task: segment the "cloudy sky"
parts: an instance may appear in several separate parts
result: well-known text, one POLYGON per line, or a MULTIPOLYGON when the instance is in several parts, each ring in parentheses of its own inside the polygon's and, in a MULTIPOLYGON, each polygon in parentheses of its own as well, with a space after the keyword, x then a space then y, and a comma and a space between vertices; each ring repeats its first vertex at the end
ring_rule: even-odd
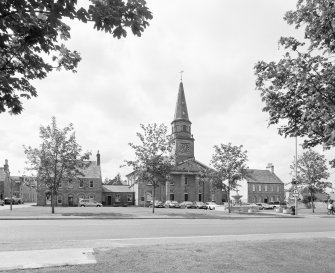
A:
POLYGON ((86 150, 91 151, 94 159, 98 149, 101 154, 103 178, 107 177, 112 178, 118 173, 125 175, 130 169, 119 167, 125 159, 133 159, 133 152, 127 143, 136 141, 136 134, 141 123, 164 123, 169 126, 173 118, 180 77, 179 71, 184 70, 183 81, 188 109, 195 141, 195 155, 197 160, 209 165, 214 145, 229 142, 235 145, 243 145, 248 152, 250 168, 264 169, 269 162, 274 164, 276 173, 285 183, 291 179, 289 166, 293 160, 295 148, 293 139, 286 139, 278 135, 276 127, 267 127, 267 113, 262 112, 262 104, 259 93, 255 88, 254 64, 260 60, 278 60, 282 54, 278 49, 279 36, 299 35, 293 27, 287 25, 283 19, 284 14, 287 10, 294 9, 296 0, 213 0, 209 1, 191 0, 148 0, 148 6, 155 17, 140 39, 129 34, 126 39, 117 40, 110 35, 93 30, 92 25, 70 22, 72 39, 68 43, 69 48, 78 50, 83 58, 76 74, 69 72, 53 72, 44 80, 35 82, 39 96, 23 103, 25 108, 21 115, 13 116, 6 113, 0 115, 0 163, 9 160, 11 173, 18 174, 24 172, 25 158, 22 145, 36 146, 40 143, 39 134, 39 126, 50 124, 52 116, 56 116, 59 126, 64 126, 73 122, 79 144, 86 150))

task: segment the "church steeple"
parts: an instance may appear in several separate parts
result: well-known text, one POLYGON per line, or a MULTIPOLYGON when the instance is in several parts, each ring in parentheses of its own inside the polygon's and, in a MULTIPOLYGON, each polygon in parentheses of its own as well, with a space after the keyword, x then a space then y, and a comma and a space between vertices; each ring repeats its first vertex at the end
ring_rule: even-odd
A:
POLYGON ((183 84, 181 81, 179 85, 179 90, 178 94, 177 101, 175 109, 174 121, 179 120, 185 120, 189 121, 188 113, 185 96, 184 91, 183 84))
POLYGON ((174 119, 171 124, 172 126, 172 134, 174 141, 174 153, 177 163, 178 163, 187 159, 194 158, 194 139, 191 133, 191 123, 189 119, 187 107, 184 90, 183 84, 184 83, 180 82, 176 106, 175 110, 174 119))

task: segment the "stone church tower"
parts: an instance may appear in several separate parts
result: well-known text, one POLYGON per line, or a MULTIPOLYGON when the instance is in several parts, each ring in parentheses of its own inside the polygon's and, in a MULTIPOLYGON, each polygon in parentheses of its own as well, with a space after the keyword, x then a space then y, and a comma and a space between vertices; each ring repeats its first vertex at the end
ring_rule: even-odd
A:
POLYGON ((188 159, 194 159, 194 140, 193 136, 191 132, 191 123, 189 119, 183 84, 181 81, 179 85, 179 90, 175 110, 174 119, 171 124, 172 126, 172 134, 174 142, 174 148, 173 152, 176 160, 176 165, 188 159))

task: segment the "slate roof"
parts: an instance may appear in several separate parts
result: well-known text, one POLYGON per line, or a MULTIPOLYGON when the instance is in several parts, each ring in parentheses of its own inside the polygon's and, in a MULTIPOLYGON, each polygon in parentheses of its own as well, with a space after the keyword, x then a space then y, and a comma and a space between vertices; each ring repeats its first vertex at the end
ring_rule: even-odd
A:
POLYGON ((175 110, 174 121, 177 120, 185 120, 189 121, 188 113, 185 96, 183 85, 182 81, 181 83, 180 81, 179 89, 176 106, 175 110))
POLYGON ((267 183, 274 184, 283 183, 275 174, 268 170, 267 170, 247 169, 246 175, 245 176, 245 180, 246 178, 247 182, 256 183, 267 183))
POLYGON ((80 170, 83 174, 84 175, 78 175, 78 177, 91 178, 101 178, 101 170, 100 166, 98 166, 96 161, 85 161, 86 164, 88 164, 87 167, 80 170))
POLYGON ((186 160, 181 162, 176 166, 173 168, 172 173, 179 172, 185 172, 196 173, 208 168, 210 168, 209 167, 202 163, 194 159, 188 159, 186 160))
POLYGON ((130 192, 134 192, 128 187, 130 186, 124 185, 103 185, 102 187, 102 191, 105 192, 114 192, 118 193, 123 192, 129 193, 130 192))

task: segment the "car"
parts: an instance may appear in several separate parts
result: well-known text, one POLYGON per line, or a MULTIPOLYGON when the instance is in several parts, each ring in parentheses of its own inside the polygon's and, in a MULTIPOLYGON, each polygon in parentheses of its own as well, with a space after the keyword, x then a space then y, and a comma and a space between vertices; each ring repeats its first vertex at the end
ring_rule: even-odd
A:
MULTIPOLYGON (((154 204, 155 208, 164 208, 164 206, 163 202, 156 200, 155 201, 155 206, 154 204)), ((150 201, 149 207, 152 207, 153 205, 153 201, 150 201)))
POLYGON ((181 207, 179 203, 177 201, 173 201, 169 200, 165 202, 164 206, 168 208, 179 208, 181 207))
POLYGON ((273 209, 274 207, 275 206, 265 203, 256 203, 256 204, 259 208, 261 210, 273 209))
POLYGON ((215 209, 217 205, 215 202, 207 202, 205 203, 207 208, 207 209, 211 210, 215 210, 215 209))
POLYGON ((8 197, 4 198, 4 204, 11 204, 11 203, 15 205, 16 204, 22 204, 24 203, 22 199, 14 196, 12 198, 8 197))
POLYGON ((92 199, 80 199, 79 202, 78 206, 81 207, 102 207, 102 204, 92 199))
POLYGON ((1 200, 0 198, 0 206, 4 206, 4 200, 1 200))
POLYGON ((187 209, 192 208, 193 203, 189 201, 185 201, 181 203, 180 204, 181 208, 183 208, 187 209))
POLYGON ((193 202, 192 206, 194 207, 192 208, 201 209, 207 209, 207 207, 205 203, 196 201, 194 202, 193 202))

